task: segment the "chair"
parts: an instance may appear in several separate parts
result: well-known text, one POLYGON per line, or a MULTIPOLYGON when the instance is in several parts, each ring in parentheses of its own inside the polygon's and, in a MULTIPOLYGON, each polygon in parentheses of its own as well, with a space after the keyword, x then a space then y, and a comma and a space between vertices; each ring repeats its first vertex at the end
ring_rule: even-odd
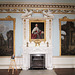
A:
POLYGON ((10 63, 8 71, 8 73, 11 68, 12 70, 12 74, 14 74, 14 69, 16 68, 17 71, 17 67, 16 64, 15 59, 10 59, 10 63))

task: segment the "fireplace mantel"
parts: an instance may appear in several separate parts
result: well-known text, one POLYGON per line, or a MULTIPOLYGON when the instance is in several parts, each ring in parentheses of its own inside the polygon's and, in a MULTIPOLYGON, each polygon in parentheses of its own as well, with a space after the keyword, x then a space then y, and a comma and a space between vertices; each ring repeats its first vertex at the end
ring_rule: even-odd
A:
POLYGON ((24 47, 23 54, 23 68, 24 70, 28 70, 30 67, 30 54, 45 54, 45 68, 47 68, 49 70, 53 69, 52 68, 52 46, 48 47, 24 47))
POLYGON ((26 9, 26 13, 22 14, 21 19, 22 17, 23 25, 23 68, 24 70, 28 70, 30 67, 30 54, 45 54, 45 68, 49 69, 49 70, 53 69, 52 66, 52 19, 54 18, 53 13, 52 15, 48 9, 47 13, 45 10, 41 11, 43 12, 39 14, 38 12, 36 13, 33 12, 33 10, 29 11, 26 9), (42 40, 41 38, 40 42, 41 40, 40 45, 39 47, 39 42, 36 47, 35 43, 36 45, 35 41, 31 41, 29 40, 30 38, 29 39, 30 35, 30 22, 31 20, 36 21, 40 21, 44 20, 45 22, 45 28, 44 26, 45 30, 45 41, 41 41, 42 40), (41 16, 40 18, 36 16, 33 15, 36 14, 37 16, 37 14, 41 16))
POLYGON ((45 53, 43 54, 48 53, 52 53, 51 49, 52 47, 53 46, 47 47, 43 47, 37 46, 39 47, 24 47, 24 53, 33 54, 38 53, 39 54, 43 53, 41 54, 45 53))

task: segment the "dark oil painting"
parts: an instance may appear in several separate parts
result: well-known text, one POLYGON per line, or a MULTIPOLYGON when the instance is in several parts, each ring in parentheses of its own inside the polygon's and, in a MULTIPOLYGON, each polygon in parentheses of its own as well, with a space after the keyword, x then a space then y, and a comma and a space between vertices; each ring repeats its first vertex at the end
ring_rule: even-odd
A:
POLYGON ((13 21, 4 21, 6 20, 2 21, 0 19, 0 56, 11 56, 13 53, 13 21))
POLYGON ((61 21, 61 55, 75 55, 75 21, 61 21))

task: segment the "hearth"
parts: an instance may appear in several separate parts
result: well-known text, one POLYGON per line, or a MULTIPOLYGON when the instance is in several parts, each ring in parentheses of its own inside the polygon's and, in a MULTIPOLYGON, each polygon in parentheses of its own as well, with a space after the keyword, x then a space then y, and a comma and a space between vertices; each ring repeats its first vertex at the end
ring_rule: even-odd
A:
POLYGON ((45 54, 30 54, 30 69, 45 69, 45 54))

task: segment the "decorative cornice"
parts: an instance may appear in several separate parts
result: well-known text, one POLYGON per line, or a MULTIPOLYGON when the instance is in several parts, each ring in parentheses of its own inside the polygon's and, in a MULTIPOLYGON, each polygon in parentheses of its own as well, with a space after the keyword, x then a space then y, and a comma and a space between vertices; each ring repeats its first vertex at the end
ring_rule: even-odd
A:
POLYGON ((13 3, 15 2, 11 3, 12 2, 8 3, 0 3, 0 13, 8 13, 6 12, 11 13, 24 13, 25 11, 25 9, 32 10, 36 11, 34 10, 37 9, 37 11, 44 10, 48 10, 48 9, 52 12, 50 13, 57 14, 75 14, 75 4, 62 4, 58 3, 60 4, 54 3, 56 4, 51 3, 53 4, 49 3, 51 4, 47 3, 43 3, 45 4, 40 3, 38 4, 39 3, 36 4, 32 3, 34 4, 30 3, 13 3))
POLYGON ((75 5, 69 5, 65 4, 67 5, 63 5, 59 4, 61 5, 51 4, 0 4, 0 7, 4 8, 7 7, 11 7, 9 8, 15 7, 19 8, 20 7, 25 8, 23 7, 27 8, 25 7, 30 8, 61 8, 74 9, 75 7, 75 5))

